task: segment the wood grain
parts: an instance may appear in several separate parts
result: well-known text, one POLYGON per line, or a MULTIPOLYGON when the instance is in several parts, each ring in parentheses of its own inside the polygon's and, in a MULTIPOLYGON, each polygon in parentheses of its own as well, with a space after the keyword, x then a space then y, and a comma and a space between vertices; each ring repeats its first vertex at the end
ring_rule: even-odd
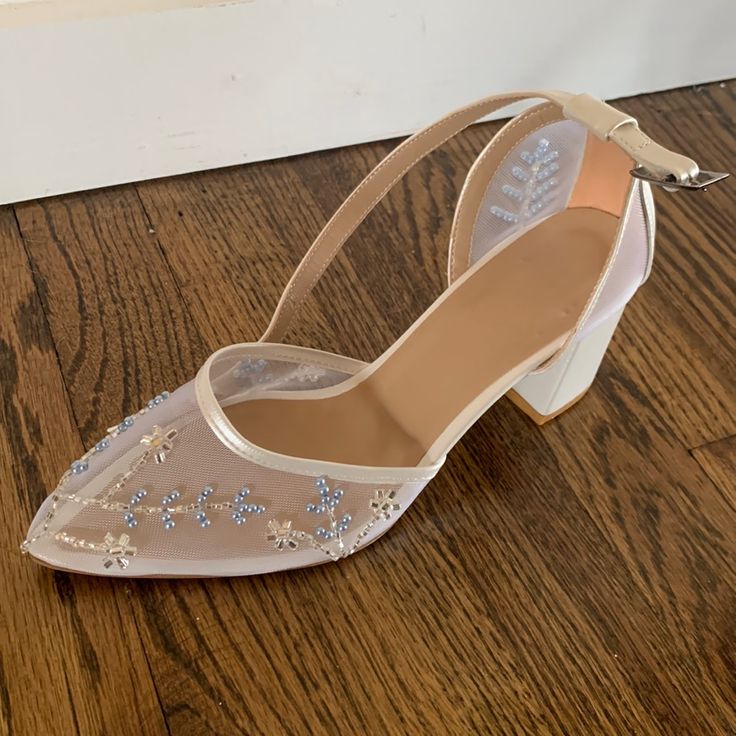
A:
POLYGON ((721 491, 726 502, 730 504, 732 509, 736 510, 736 437, 731 436, 718 441, 701 446, 692 450, 693 455, 712 481, 721 491))
POLYGON ((207 355, 182 303, 180 288, 173 278, 133 186, 111 189, 17 205, 15 211, 32 264, 64 378, 85 446, 90 446, 112 425, 164 388, 172 388, 188 379, 207 355))
POLYGON ((0 368, 3 387, 0 433, 0 480, 3 490, 0 545, 0 578, 4 588, 0 602, 0 732, 20 736, 28 734, 120 733, 121 722, 136 722, 136 733, 165 734, 165 723, 134 619, 130 614, 123 586, 58 572, 43 571, 20 556, 19 545, 24 529, 68 462, 82 453, 82 445, 66 392, 53 343, 12 211, 4 208, 0 212, 0 368))
MULTIPOLYGON (((658 196, 660 230, 654 274, 627 310, 597 382, 583 401, 541 430, 504 400, 480 420, 452 453, 444 470, 383 540, 342 563, 252 579, 110 582, 55 575, 16 557, 14 541, 3 560, 5 578, 34 622, 33 638, 16 607, 2 637, 2 722, 9 733, 137 733, 204 734, 560 734, 735 735, 736 722, 736 554, 734 345, 733 183, 699 195, 658 196), (116 684, 107 690, 79 664, 82 636, 116 684), (27 672, 47 668, 36 683, 27 672), (54 641, 51 656, 39 642, 54 641), (18 652, 19 635, 30 643, 18 652)), ((211 349, 260 336, 290 272, 332 211, 394 143, 381 143, 16 206, 22 242, 7 209, 2 233, 5 336, 3 458, 20 453, 25 460, 2 465, 10 505, 3 507, 3 540, 20 538, 45 489, 86 443, 161 389, 188 379, 211 349), (33 351, 18 325, 30 318, 41 336, 33 351)), ((312 296, 288 340, 369 358, 379 353, 442 291, 453 204, 474 155, 499 126, 477 125, 418 167, 366 221, 312 296)), ((708 167, 729 168, 736 159, 734 82, 621 101, 662 142, 692 153, 708 167)))

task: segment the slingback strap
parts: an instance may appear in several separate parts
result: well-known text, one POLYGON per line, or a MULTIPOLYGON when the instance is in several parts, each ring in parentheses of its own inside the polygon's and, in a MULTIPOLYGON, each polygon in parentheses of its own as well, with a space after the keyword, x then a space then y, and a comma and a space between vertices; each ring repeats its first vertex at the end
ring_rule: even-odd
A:
POLYGON ((636 120, 589 95, 575 95, 560 91, 526 91, 488 97, 457 110, 406 139, 372 170, 349 196, 328 222, 304 257, 287 285, 261 341, 277 342, 281 340, 300 306, 348 238, 376 205, 415 164, 472 123, 506 106, 525 99, 540 99, 549 101, 560 107, 564 116, 584 124, 598 137, 615 142, 630 155, 639 168, 665 181, 683 184, 694 181, 700 172, 697 164, 687 157, 674 153, 655 143, 639 130, 636 120))
POLYGON ((672 152, 652 140, 639 128, 636 120, 588 94, 579 94, 570 97, 563 107, 563 113, 566 118, 575 120, 587 126, 598 138, 616 143, 638 164, 631 172, 634 177, 648 181, 670 191, 681 189, 703 189, 729 176, 724 172, 701 171, 695 162, 685 156, 672 152))

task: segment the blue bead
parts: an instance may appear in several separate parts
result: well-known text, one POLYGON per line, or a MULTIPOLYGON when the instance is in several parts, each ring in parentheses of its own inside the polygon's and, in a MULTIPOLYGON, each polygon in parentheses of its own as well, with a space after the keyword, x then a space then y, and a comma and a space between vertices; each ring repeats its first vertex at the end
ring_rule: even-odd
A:
POLYGON ((169 398, 170 394, 169 392, 165 390, 166 391, 162 391, 160 395, 163 400, 165 400, 169 398))
POLYGON ((172 520, 164 523, 164 528, 167 530, 173 529, 175 526, 175 522, 172 520))
POLYGON ((88 465, 87 461, 83 460, 76 460, 71 464, 70 469, 72 473, 76 475, 84 472, 88 469, 88 465))
POLYGON ((99 453, 107 449, 110 445, 110 440, 106 437, 99 441, 95 446, 95 451, 99 453))
POLYGON ((88 468, 88 463, 85 459, 81 461, 77 461, 79 462, 75 465, 75 470, 78 472, 85 472, 88 468))
POLYGON ((206 528, 210 526, 211 524, 211 520, 207 518, 205 518, 201 520, 200 525, 202 528, 206 528))

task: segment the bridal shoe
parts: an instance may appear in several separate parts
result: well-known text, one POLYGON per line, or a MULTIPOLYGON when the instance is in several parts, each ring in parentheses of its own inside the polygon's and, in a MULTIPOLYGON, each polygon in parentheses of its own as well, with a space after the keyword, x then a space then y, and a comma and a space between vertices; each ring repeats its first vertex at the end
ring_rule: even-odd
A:
POLYGON ((352 193, 322 231, 289 282, 267 330, 259 342, 224 347, 209 358, 193 380, 170 394, 164 391, 136 413, 125 418, 82 457, 73 462, 33 520, 23 550, 45 565, 70 571, 117 576, 211 576, 256 574, 338 560, 373 542, 390 528, 440 469, 448 451, 492 404, 505 394, 540 424, 577 402, 591 384, 624 307, 649 274, 653 258, 655 218, 650 183, 672 190, 703 188, 726 175, 700 171, 696 163, 649 140, 633 119, 591 96, 556 92, 529 92, 490 97, 456 111, 401 143, 352 193), (508 122, 477 157, 462 188, 451 232, 447 289, 395 344, 372 364, 279 342, 305 298, 353 230, 394 184, 420 159, 477 119, 522 99, 542 100, 508 122))

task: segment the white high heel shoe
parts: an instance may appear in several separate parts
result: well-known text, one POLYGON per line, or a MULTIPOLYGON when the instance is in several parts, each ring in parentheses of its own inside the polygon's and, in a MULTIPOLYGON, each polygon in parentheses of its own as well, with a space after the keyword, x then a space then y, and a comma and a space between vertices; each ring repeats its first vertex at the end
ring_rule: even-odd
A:
POLYGON ((255 574, 337 560, 367 546, 391 526, 438 471, 448 451, 483 412, 506 393, 540 424, 572 405, 590 386, 624 306, 650 273, 654 248, 654 211, 649 182, 673 189, 700 188, 726 176, 700 171, 694 162, 649 140, 631 118, 592 97, 561 92, 527 92, 487 98, 456 111, 401 143, 356 189, 328 223, 293 275, 261 342, 224 347, 208 359, 194 380, 169 395, 163 392, 138 413, 126 418, 70 467, 35 517, 22 548, 42 563, 65 570, 120 576, 210 576, 255 574), (422 157, 477 119, 525 97, 544 100, 507 123, 476 159, 461 193, 451 234, 448 288, 390 349, 370 365, 345 357, 279 343, 301 303, 351 233, 389 189, 422 157))

